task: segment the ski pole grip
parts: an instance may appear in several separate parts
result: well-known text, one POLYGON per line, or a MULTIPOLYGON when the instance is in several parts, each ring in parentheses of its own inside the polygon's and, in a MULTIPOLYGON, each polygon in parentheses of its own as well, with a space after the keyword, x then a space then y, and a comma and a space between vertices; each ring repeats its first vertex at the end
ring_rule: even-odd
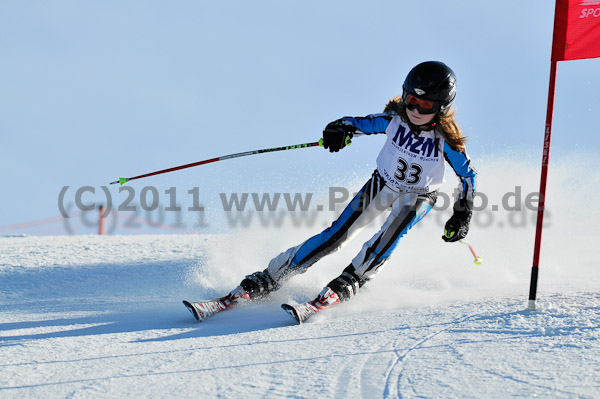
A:
MULTIPOLYGON (((345 145, 347 146, 351 145, 351 137, 347 136, 345 140, 345 145)), ((320 138, 318 142, 319 146, 323 147, 324 146, 323 142, 323 138, 320 138)))

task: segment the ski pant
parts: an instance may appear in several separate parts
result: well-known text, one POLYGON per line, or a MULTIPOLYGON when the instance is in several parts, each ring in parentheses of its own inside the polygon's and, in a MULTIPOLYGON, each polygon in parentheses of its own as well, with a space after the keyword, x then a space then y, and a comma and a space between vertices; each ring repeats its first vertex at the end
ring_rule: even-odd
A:
POLYGON ((370 179, 356 195, 330 227, 300 244, 287 250, 271 260, 267 270, 272 279, 278 283, 296 274, 302 273, 321 258, 337 250, 385 211, 390 213, 380 230, 368 241, 363 246, 361 250, 352 261, 355 275, 363 282, 372 278, 389 257, 403 236, 431 210, 435 203, 437 196, 435 192, 424 194, 400 193, 391 189, 376 170, 370 179))

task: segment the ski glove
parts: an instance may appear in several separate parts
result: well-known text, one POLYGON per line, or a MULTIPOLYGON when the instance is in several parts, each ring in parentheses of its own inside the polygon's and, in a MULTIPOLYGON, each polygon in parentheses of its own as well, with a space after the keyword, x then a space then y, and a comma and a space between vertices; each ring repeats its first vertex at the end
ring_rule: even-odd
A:
POLYGON ((447 221, 442 239, 447 242, 455 242, 465 238, 469 230, 469 225, 472 214, 473 202, 466 200, 460 200, 454 203, 454 212, 451 218, 447 221))
POLYGON ((350 144, 356 128, 339 120, 329 123, 323 131, 323 147, 331 152, 337 152, 341 149, 350 144))

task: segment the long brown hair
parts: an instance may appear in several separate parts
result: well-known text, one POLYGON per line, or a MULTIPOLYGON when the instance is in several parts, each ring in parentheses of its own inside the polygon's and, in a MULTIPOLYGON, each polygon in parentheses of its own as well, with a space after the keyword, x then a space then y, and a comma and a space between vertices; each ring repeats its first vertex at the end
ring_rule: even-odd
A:
MULTIPOLYGON (((466 144, 467 138, 463 136, 460 128, 455 119, 455 111, 453 110, 443 115, 438 113, 432 122, 435 122, 434 130, 438 132, 451 147, 458 151, 462 152, 466 152, 466 144)), ((390 113, 391 112, 399 115, 402 120, 408 124, 416 134, 420 129, 410 122, 406 110, 406 108, 401 96, 397 96, 392 98, 391 98, 385 107, 384 112, 390 113)))

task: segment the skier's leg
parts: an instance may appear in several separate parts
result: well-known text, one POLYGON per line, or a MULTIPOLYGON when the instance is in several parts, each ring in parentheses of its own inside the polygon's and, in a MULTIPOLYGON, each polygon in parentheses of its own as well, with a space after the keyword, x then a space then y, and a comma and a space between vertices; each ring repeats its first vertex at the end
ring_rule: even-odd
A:
POLYGON ((363 245, 361 252, 357 255, 349 266, 345 268, 341 275, 330 282, 319 295, 318 300, 321 296, 333 304, 350 299, 357 293, 360 288, 378 272, 383 264, 389 257, 401 238, 430 211, 434 204, 436 199, 435 193, 424 195, 408 194, 402 195, 394 202, 392 212, 378 233, 363 245), (339 298, 337 302, 328 290, 332 291, 339 298))
POLYGON ((437 198, 437 193, 433 192, 428 194, 421 195, 409 194, 399 197, 397 201, 393 204, 392 212, 378 233, 371 238, 363 247, 359 254, 353 259, 352 263, 358 276, 364 280, 369 280, 377 273, 396 247, 404 235, 426 215, 433 207, 437 198))
POLYGON ((304 272, 311 265, 324 256, 340 248, 342 244, 356 234, 383 211, 390 208, 394 200, 394 194, 385 184, 379 173, 375 171, 370 179, 362 188, 347 206, 337 220, 333 222, 331 226, 319 234, 294 247, 290 248, 270 261, 268 268, 261 272, 256 272, 246 277, 229 295, 235 296, 241 293, 243 298, 254 299, 264 296, 278 289, 282 282, 293 275, 304 272))
POLYGON ((324 288, 314 300, 296 306, 282 305, 283 309, 301 323, 320 311, 352 298, 364 284, 367 280, 371 279, 387 259, 401 238, 406 232, 426 215, 435 203, 436 194, 432 193, 427 195, 405 194, 400 194, 394 202, 392 212, 379 232, 364 245, 360 253, 344 271, 324 288))
POLYGON ((356 235, 367 225, 383 212, 389 210, 395 199, 397 194, 387 187, 377 171, 372 176, 346 207, 336 221, 328 228, 297 246, 290 248, 270 261, 267 271, 274 281, 280 282, 296 274, 303 273, 313 264, 323 257, 341 248, 343 244, 356 235))

